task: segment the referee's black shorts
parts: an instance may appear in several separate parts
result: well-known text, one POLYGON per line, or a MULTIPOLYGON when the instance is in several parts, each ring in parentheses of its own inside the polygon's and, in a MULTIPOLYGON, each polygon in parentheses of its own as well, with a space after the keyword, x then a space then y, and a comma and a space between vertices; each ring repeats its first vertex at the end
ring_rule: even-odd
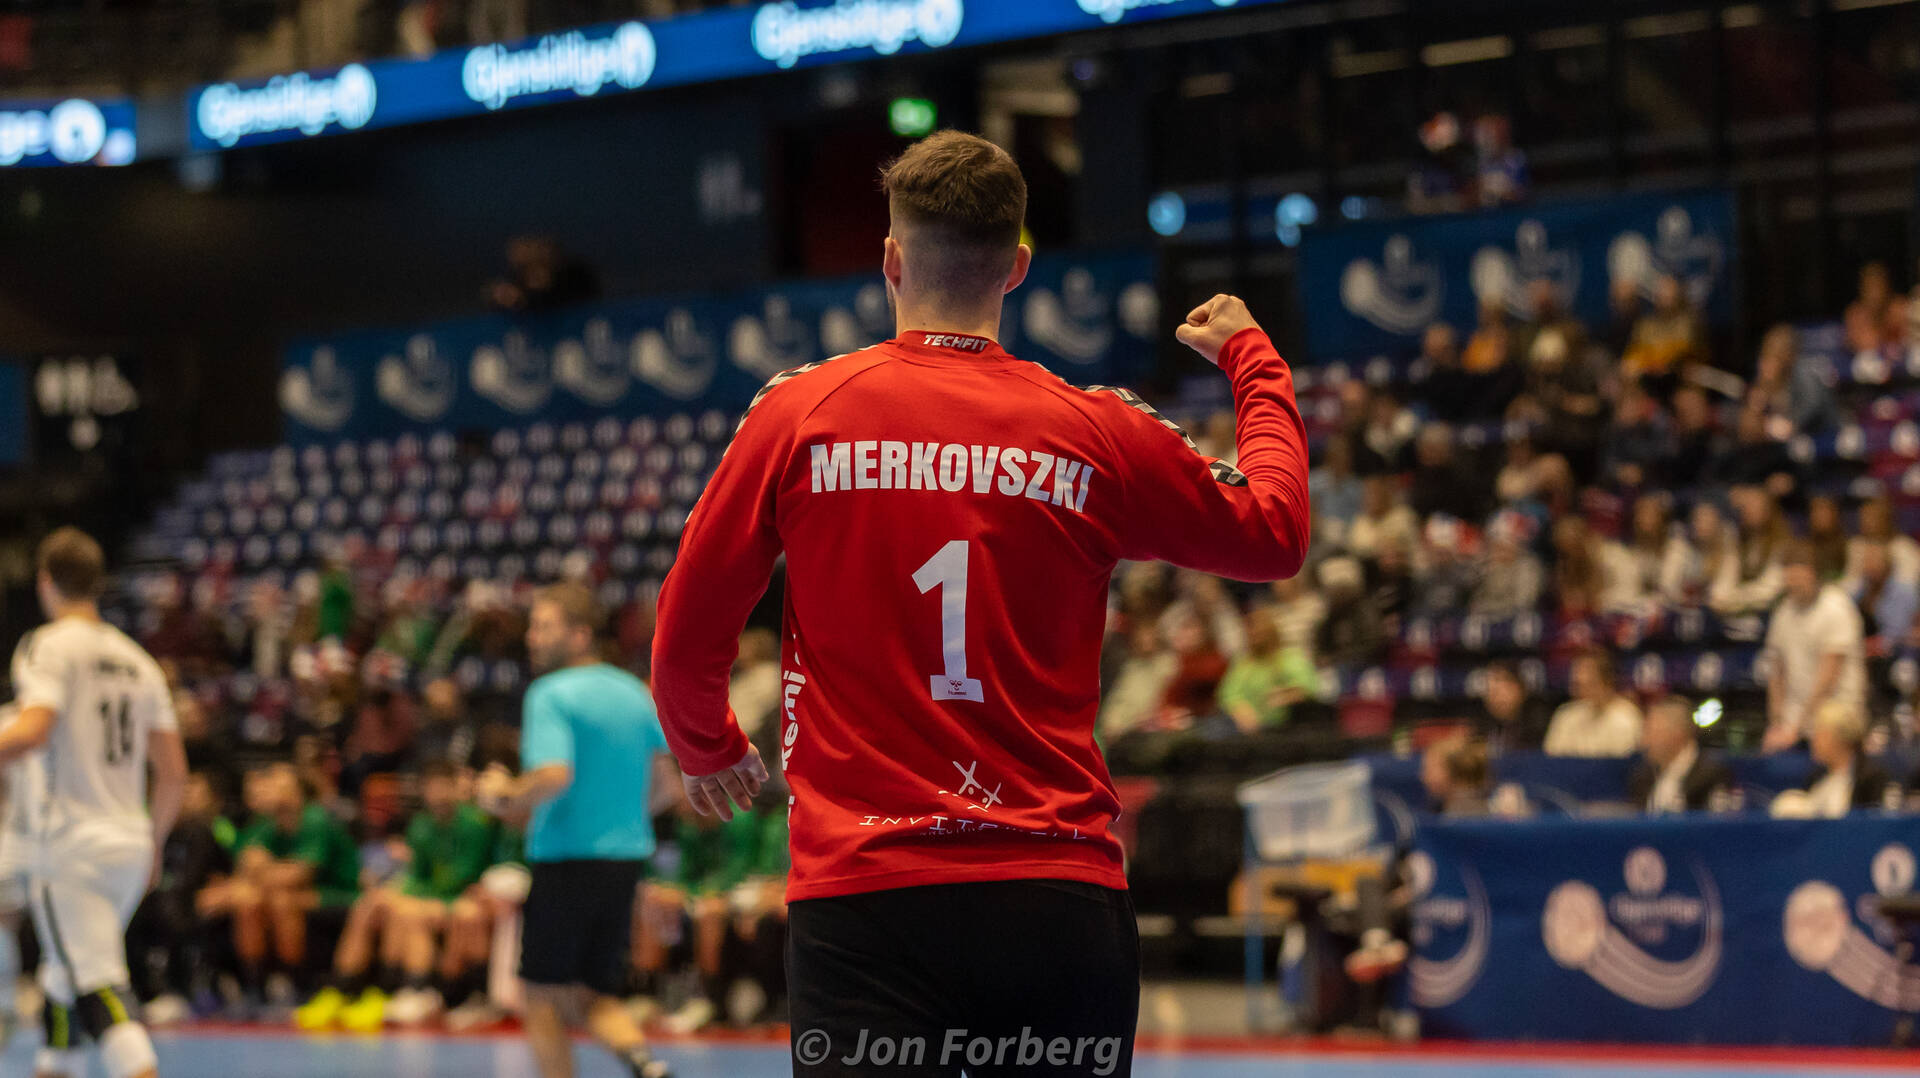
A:
POLYGON ((520 974, 529 984, 549 986, 583 985, 602 995, 618 995, 626 988, 632 919, 636 890, 645 870, 645 861, 574 860, 530 863, 531 884, 524 906, 520 974))
POLYGON ((1109 1076, 1130 1074, 1139 999, 1139 940, 1129 893, 1084 883, 1048 879, 924 886, 797 902, 790 905, 787 959, 791 1000, 794 1074, 803 1078, 934 1078, 1024 1076, 1109 1076))

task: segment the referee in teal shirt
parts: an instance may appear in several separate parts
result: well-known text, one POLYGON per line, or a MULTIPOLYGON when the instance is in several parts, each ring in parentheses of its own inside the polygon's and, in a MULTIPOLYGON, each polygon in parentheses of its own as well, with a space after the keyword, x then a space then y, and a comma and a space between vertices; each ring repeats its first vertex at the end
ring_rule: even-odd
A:
POLYGON ((480 778, 481 805, 502 816, 531 812, 525 847, 533 881, 525 904, 520 973, 526 985, 525 1031, 544 1078, 572 1078, 574 1071, 566 1016, 584 1013, 587 1029, 639 1078, 667 1078, 668 1068, 650 1057, 643 1035, 617 997, 625 986, 634 895, 655 842, 648 806, 653 757, 668 751, 650 692, 640 679, 599 659, 596 634, 601 618, 592 594, 577 584, 561 584, 543 591, 532 606, 526 640, 533 668, 542 672, 525 693, 520 778, 494 768, 480 778))

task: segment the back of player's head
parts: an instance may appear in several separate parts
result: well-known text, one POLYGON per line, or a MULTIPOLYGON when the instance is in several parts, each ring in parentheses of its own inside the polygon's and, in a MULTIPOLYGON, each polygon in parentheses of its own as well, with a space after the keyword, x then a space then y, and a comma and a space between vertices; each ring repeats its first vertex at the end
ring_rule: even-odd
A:
POLYGON ((1027 186, 1018 166, 1007 152, 985 138, 947 129, 919 141, 883 169, 881 186, 888 198, 896 239, 902 238, 912 275, 930 290, 961 303, 1001 294, 1014 265, 1027 205, 1027 186))
POLYGON ((57 529, 42 540, 37 553, 37 568, 63 598, 72 601, 92 599, 99 593, 105 574, 105 558, 100 544, 85 532, 70 526, 57 529))
POLYGON ((602 627, 603 616, 598 602, 593 593, 583 585, 572 582, 561 582, 542 589, 537 598, 537 602, 550 604, 557 609, 569 629, 584 629, 591 635, 598 635, 602 627))

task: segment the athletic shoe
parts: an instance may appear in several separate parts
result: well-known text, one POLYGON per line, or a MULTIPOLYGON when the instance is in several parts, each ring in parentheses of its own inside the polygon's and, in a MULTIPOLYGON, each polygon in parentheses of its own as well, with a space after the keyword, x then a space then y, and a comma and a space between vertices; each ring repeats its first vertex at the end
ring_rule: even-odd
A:
POLYGON ((1358 984, 1371 984, 1397 971, 1406 964, 1409 952, 1406 943, 1395 938, 1369 943, 1347 957, 1345 964, 1349 976, 1358 984))
POLYGON ((665 1062, 654 1059, 646 1046, 637 1046, 621 1054, 621 1061, 628 1067, 632 1078, 671 1078, 671 1070, 665 1062))
POLYGON ((506 1018, 505 1012, 494 1006, 483 993, 477 993, 465 1002, 447 1012, 444 1019, 446 1028, 449 1032, 458 1033, 497 1024, 506 1018))
POLYGON ((320 1031, 332 1028, 340 1019, 343 1011, 349 1003, 348 997, 337 988, 331 986, 324 988, 305 1004, 295 1010, 294 1023, 298 1028, 309 1031, 320 1031))
POLYGON ((712 1002, 702 995, 690 1000, 664 1022, 664 1028, 677 1035, 687 1035, 697 1032, 713 1022, 717 1015, 717 1009, 712 1002))
POLYGON ((411 1028, 423 1025, 441 1012, 444 1005, 440 993, 433 988, 404 991, 396 995, 386 1009, 386 1019, 398 1026, 411 1028))
POLYGON ((377 988, 368 988, 358 998, 341 1009, 339 1016, 340 1025, 350 1032, 363 1033, 378 1033, 384 1024, 388 996, 377 988))
POLYGON ((298 1003, 297 990, 291 977, 284 973, 274 973, 268 977, 265 986, 266 1003, 271 1007, 292 1008, 298 1003))
POLYGON ((154 999, 143 1007, 143 1021, 150 1027, 162 1028, 178 1024, 191 1017, 191 1008, 185 997, 175 993, 168 993, 154 999))
POLYGON ((663 1009, 659 1001, 652 996, 636 995, 627 999, 626 1008, 633 1022, 638 1025, 644 1025, 659 1017, 663 1009))

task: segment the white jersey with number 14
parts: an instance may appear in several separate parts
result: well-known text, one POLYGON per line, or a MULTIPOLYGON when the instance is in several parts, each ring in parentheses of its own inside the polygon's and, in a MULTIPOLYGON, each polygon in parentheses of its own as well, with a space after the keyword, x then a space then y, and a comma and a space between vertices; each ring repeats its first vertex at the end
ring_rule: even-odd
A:
POLYGON ((159 666, 145 650, 115 627, 92 619, 64 618, 35 630, 22 639, 13 658, 12 675, 18 703, 23 709, 45 706, 57 715, 47 744, 39 752, 45 791, 35 835, 39 840, 56 842, 72 827, 97 823, 144 829, 146 825, 148 739, 151 731, 178 729, 168 688, 159 666))

